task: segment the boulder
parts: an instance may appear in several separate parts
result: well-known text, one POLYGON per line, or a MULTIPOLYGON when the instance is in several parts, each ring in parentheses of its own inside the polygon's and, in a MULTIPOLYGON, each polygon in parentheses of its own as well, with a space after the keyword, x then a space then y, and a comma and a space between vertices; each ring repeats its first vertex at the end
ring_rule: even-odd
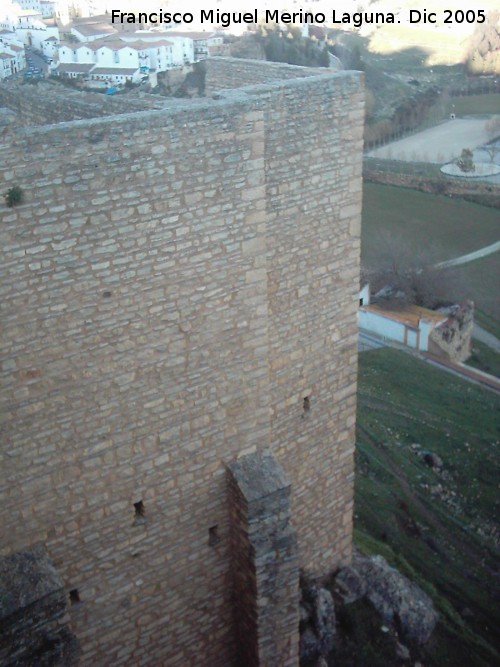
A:
MULTIPOLYGON (((419 644, 425 644, 429 638, 438 620, 438 615, 434 608, 432 601, 420 588, 395 569, 389 566, 383 557, 379 556, 366 557, 359 555, 355 555, 350 569, 356 571, 363 583, 357 588, 360 598, 363 590, 386 623, 394 623, 406 638, 419 644)), ((341 582, 346 580, 355 581, 355 577, 350 572, 341 576, 344 570, 340 570, 341 582)), ((355 589, 351 588, 351 600, 355 589)))
POLYGON ((430 467, 439 469, 443 467, 443 462, 441 458, 436 454, 425 450, 422 454, 424 462, 430 467))
POLYGON ((312 660, 322 656, 327 656, 333 648, 335 635, 335 614, 333 598, 329 591, 314 584, 307 585, 303 592, 303 598, 300 602, 302 631, 300 641, 300 660, 312 660))

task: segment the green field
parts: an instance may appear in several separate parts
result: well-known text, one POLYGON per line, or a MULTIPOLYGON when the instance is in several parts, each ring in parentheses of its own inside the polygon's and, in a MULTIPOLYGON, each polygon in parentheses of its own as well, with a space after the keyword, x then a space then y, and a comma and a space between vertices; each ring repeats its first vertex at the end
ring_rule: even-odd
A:
MULTIPOLYGON (((398 261, 404 261, 405 257, 420 263, 433 263, 460 256, 500 240, 500 222, 498 210, 458 199, 424 193, 408 189, 365 182, 363 194, 362 246, 361 251, 363 268, 371 269, 379 267, 392 253, 398 261)), ((500 253, 452 269, 457 289, 450 296, 451 300, 473 299, 480 311, 481 325, 498 336, 497 329, 500 330, 500 300, 494 286, 500 274, 500 253)))
POLYGON ((495 285, 499 282, 500 272, 500 252, 466 264, 454 269, 457 278, 467 293, 467 297, 473 299, 478 311, 476 317, 480 325, 495 335, 500 338, 500 300, 495 285))
POLYGON ((456 97, 450 98, 449 103, 450 107, 458 116, 480 114, 500 114, 500 94, 484 94, 482 95, 475 95, 460 97, 456 97))
POLYGON ((483 667, 500 663, 499 647, 494 616, 500 591, 498 578, 495 574, 498 563, 498 536, 495 532, 499 507, 498 492, 498 415, 500 404, 498 396, 442 372, 411 356, 392 350, 383 349, 360 354, 358 405, 357 465, 355 511, 355 540, 364 552, 381 553, 429 593, 440 613, 440 622, 421 659, 426 666, 445 667, 483 667), (432 467, 425 462, 425 451, 442 458, 442 469, 432 467))
POLYGON ((468 253, 498 241, 500 237, 500 222, 497 210, 445 196, 429 194, 409 189, 370 183, 365 183, 363 193, 362 244, 362 261, 367 264, 377 259, 380 251, 379 242, 388 237, 402 241, 407 247, 416 251, 420 249, 437 261, 449 259, 468 253))
POLYGON ((468 365, 500 378, 500 355, 480 341, 473 340, 472 345, 471 355, 465 363, 468 365))

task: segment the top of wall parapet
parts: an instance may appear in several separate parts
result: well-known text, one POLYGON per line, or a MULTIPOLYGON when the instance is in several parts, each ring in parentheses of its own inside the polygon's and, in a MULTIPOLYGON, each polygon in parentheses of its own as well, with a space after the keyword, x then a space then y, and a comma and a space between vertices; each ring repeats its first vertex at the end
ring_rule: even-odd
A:
MULTIPOLYGON (((340 95, 346 83, 361 85, 362 73, 353 71, 335 71, 323 68, 307 68, 263 61, 242 60, 231 58, 216 59, 226 68, 234 66, 239 69, 248 63, 252 68, 256 65, 267 74, 256 82, 234 88, 219 88, 217 92, 210 96, 186 99, 158 97, 150 94, 140 99, 131 99, 133 109, 123 107, 118 111, 109 110, 107 114, 85 116, 52 123, 33 123, 21 128, 22 132, 33 136, 55 131, 67 131, 71 129, 92 129, 97 136, 99 129, 110 129, 113 125, 126 123, 128 127, 144 125, 151 127, 164 125, 168 120, 189 112, 198 113, 202 110, 209 118, 210 112, 219 114, 222 108, 228 110, 236 105, 241 108, 259 106, 258 98, 266 96, 283 89, 303 89, 305 95, 308 85, 317 85, 318 81, 337 81, 340 95), (289 77, 277 77, 284 72, 289 72, 289 77), (140 108, 143 98, 147 102, 140 108)), ((6 87, 0 93, 0 107, 4 101, 6 87)), ((126 103, 127 96, 120 99, 126 103)), ((54 106, 54 98, 50 102, 54 106)), ((13 105, 5 105, 12 109, 13 105)))

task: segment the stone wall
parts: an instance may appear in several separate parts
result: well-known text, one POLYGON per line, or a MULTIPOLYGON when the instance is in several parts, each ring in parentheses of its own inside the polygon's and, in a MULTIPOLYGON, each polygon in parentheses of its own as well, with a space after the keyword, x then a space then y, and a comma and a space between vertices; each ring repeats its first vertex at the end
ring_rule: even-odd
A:
POLYGON ((0 661, 3 667, 19 667, 23 665, 36 665, 40 667, 70 667, 77 664, 79 655, 78 642, 68 627, 67 600, 62 581, 52 564, 44 546, 39 544, 27 551, 0 558, 0 661))
POLYGON ((205 61, 206 67, 206 96, 223 89, 232 89, 261 84, 323 74, 329 70, 321 68, 310 68, 278 63, 270 63, 259 60, 255 60, 224 57, 214 57, 205 61))
POLYGON ((296 536, 290 522, 290 484, 272 455, 255 453, 243 457, 230 464, 230 511, 232 523, 232 552, 235 587, 235 617, 237 652, 237 663, 239 667, 298 667, 299 631, 299 574, 296 536))
POLYGON ((166 110, 18 129, 7 126, 1 138, 3 183, 22 186, 27 201, 15 209, 0 208, 0 224, 3 345, 1 402, 5 458, 2 502, 6 524, 1 548, 7 553, 43 539, 69 591, 77 590, 82 603, 71 607, 72 622, 83 649, 82 664, 149 665, 168 656, 168 667, 204 664, 213 667, 235 664, 236 648, 232 632, 232 587, 226 464, 238 455, 270 447, 292 483, 291 501, 302 566, 319 575, 349 559, 351 541, 362 132, 363 111, 360 74, 342 72, 224 93, 224 99, 179 103, 166 110))
POLYGON ((474 318, 474 306, 473 302, 466 302, 466 303, 452 307, 448 320, 438 327, 432 330, 429 337, 429 352, 453 362, 463 362, 471 355, 471 348, 474 318))
POLYGON ((74 120, 85 119, 142 111, 146 109, 163 108, 166 103, 165 99, 154 95, 131 93, 124 95, 108 95, 74 90, 57 83, 41 82, 34 84, 20 84, 16 82, 10 82, 0 85, 0 107, 5 107, 15 112, 18 119, 18 123, 26 126, 52 124, 74 120))

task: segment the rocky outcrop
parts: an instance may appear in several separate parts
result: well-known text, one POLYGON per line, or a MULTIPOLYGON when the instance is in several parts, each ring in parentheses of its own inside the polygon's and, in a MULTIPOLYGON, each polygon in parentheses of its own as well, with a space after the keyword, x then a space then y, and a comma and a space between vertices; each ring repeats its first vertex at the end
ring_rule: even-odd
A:
POLYGON ((5 667, 37 666, 42 667, 69 667, 78 663, 79 652, 78 642, 68 627, 69 618, 66 612, 67 600, 63 584, 49 557, 43 544, 38 544, 29 551, 19 552, 0 559, 0 663, 5 667))
POLYGON ((301 661, 308 661, 327 656, 333 650, 336 629, 335 622, 335 612, 333 599, 331 594, 327 589, 319 587, 314 583, 308 583, 302 586, 302 597, 300 605, 301 634, 300 643, 300 655, 301 661))
POLYGON ((418 644, 425 644, 430 637, 438 619, 438 615, 434 608, 432 601, 420 588, 388 564, 382 556, 367 556, 355 555, 351 566, 345 567, 340 570, 335 580, 335 587, 345 600, 352 602, 362 597, 366 596, 378 611, 386 624, 392 625, 407 639, 418 644))
POLYGON ((351 565, 342 567, 329 583, 327 588, 303 578, 301 582, 300 625, 300 659, 302 667, 318 667, 322 665, 364 665, 368 655, 376 659, 376 664, 388 667, 399 667, 413 663, 431 636, 438 618, 431 599, 415 584, 388 564, 383 557, 355 554, 351 565))

